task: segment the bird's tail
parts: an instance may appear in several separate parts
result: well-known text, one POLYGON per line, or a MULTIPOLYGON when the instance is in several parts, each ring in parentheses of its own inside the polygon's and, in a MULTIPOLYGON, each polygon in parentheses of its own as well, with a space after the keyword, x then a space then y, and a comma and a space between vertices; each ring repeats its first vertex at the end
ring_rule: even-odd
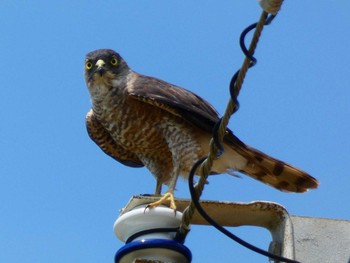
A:
POLYGON ((232 134, 228 138, 226 137, 225 144, 229 144, 230 148, 246 160, 246 163, 237 169, 240 172, 282 191, 302 193, 310 189, 317 188, 318 182, 314 177, 303 171, 284 162, 271 157, 264 153, 245 144, 232 134))

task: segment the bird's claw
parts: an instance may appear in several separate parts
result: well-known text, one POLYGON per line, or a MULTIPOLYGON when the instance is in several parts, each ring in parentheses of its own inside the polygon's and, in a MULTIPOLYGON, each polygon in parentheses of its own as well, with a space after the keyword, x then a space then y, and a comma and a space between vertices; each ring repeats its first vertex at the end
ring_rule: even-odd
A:
POLYGON ((169 203, 169 207, 175 211, 176 211, 176 206, 174 196, 174 194, 170 192, 166 192, 160 199, 147 205, 145 209, 151 209, 164 204, 167 203, 169 203))

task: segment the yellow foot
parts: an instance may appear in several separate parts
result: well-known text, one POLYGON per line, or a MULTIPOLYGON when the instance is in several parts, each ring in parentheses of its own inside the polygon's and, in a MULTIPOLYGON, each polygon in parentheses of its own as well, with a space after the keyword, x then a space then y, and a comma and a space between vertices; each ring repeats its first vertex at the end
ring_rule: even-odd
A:
POLYGON ((170 208, 174 210, 176 210, 176 206, 175 204, 174 197, 173 193, 169 192, 166 192, 159 200, 152 203, 146 206, 148 207, 145 208, 154 208, 160 205, 170 202, 170 208))

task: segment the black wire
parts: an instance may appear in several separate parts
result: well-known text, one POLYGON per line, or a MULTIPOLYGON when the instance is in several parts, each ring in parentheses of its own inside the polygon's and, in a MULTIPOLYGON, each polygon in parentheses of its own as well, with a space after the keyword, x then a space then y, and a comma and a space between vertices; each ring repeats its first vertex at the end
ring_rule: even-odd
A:
POLYGON ((224 153, 224 149, 223 145, 220 141, 218 137, 218 131, 222 121, 222 118, 219 119, 219 120, 214 126, 212 133, 214 143, 218 149, 217 153, 216 154, 216 159, 224 153))
MULTIPOLYGON (((249 32, 255 28, 257 28, 256 27, 258 23, 254 23, 242 31, 244 32, 241 33, 239 41, 241 49, 244 54, 250 61, 249 68, 253 67, 257 63, 257 59, 250 53, 245 44, 245 38, 249 32)), ((237 99, 237 96, 235 88, 235 84, 240 71, 239 69, 233 76, 231 79, 230 83, 229 88, 231 99, 234 105, 234 109, 232 114, 234 114, 239 108, 239 103, 237 99)), ((269 25, 276 16, 274 15, 266 15, 266 18, 265 25, 269 25)))
POLYGON ((273 20, 276 16, 277 15, 273 15, 271 14, 267 16, 265 23, 265 25, 269 25, 273 20))
MULTIPOLYGON (((204 219, 210 224, 225 235, 239 244, 255 252, 270 258, 276 260, 283 262, 292 263, 300 263, 300 262, 280 256, 271 253, 255 246, 245 241, 232 233, 220 225, 205 212, 200 203, 194 187, 194 183, 193 182, 196 170, 206 159, 208 157, 201 157, 193 166, 190 172, 189 177, 189 188, 193 204, 204 219)), ((242 50, 245 55, 250 61, 249 68, 255 65, 257 62, 256 58, 249 52, 245 45, 245 36, 258 25, 255 23, 246 28, 241 34, 240 39, 240 45, 242 50)), ((235 107, 233 113, 234 113, 239 109, 239 105, 235 88, 235 84, 239 73, 239 69, 233 76, 230 82, 230 93, 231 99, 235 107)), ((224 149, 218 138, 218 130, 222 120, 221 118, 215 125, 213 129, 213 140, 218 149, 217 157, 222 154, 224 149)), ((276 15, 266 15, 266 20, 265 25, 269 25, 276 15)))
POLYGON ((245 241, 232 233, 223 227, 208 215, 202 207, 196 194, 195 189, 193 183, 194 176, 197 169, 206 159, 206 157, 203 157, 196 162, 192 168, 189 175, 189 188, 192 200, 197 210, 200 214, 207 222, 225 235, 239 244, 255 252, 268 257, 272 259, 278 260, 282 262, 293 263, 300 263, 300 262, 280 256, 271 253, 255 246, 245 241))
POLYGON ((257 24, 258 23, 255 23, 249 26, 241 33, 240 37, 240 41, 239 41, 241 49, 244 54, 250 61, 250 63, 249 68, 255 65, 257 62, 256 58, 249 52, 245 45, 245 43, 244 41, 247 34, 252 30, 256 28, 257 24))
MULTIPOLYGON (((246 57, 250 60, 250 63, 249 68, 253 66, 257 63, 257 59, 250 53, 246 47, 245 42, 245 40, 244 42, 246 36, 251 30, 255 29, 258 23, 255 23, 249 26, 241 33, 239 42, 241 47, 242 51, 246 57)), ((269 25, 273 20, 276 16, 274 15, 266 15, 265 20, 265 25, 269 25)))
POLYGON ((233 113, 231 114, 233 114, 238 111, 239 107, 239 103, 237 99, 237 97, 235 93, 235 85, 238 75, 240 71, 239 69, 233 76, 231 79, 229 87, 229 90, 232 102, 234 106, 233 113))

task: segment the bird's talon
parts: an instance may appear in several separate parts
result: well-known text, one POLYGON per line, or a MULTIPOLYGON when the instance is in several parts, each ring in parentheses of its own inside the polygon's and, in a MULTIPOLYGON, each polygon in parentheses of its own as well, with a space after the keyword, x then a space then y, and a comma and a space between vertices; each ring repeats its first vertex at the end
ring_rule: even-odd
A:
POLYGON ((145 209, 146 211, 147 207, 149 209, 151 209, 164 204, 170 202, 170 203, 169 207, 175 211, 176 211, 176 206, 173 193, 167 192, 158 200, 154 202, 147 205, 145 209))

